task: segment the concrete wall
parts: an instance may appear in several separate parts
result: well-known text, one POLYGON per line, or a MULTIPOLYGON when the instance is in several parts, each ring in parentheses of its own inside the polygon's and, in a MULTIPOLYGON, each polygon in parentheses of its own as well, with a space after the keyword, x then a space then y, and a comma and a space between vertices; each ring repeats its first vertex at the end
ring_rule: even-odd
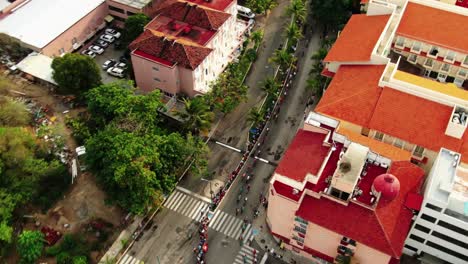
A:
POLYGON ((195 84, 194 71, 191 70, 183 67, 178 67, 179 72, 180 88, 180 92, 181 92, 191 97, 192 97, 198 94, 195 90, 194 92, 195 84))
POLYGON ((42 49, 42 53, 47 56, 51 57, 60 56, 60 49, 63 49, 65 53, 73 51, 73 44, 74 38, 78 44, 80 44, 94 35, 97 30, 102 29, 105 25, 104 18, 108 13, 107 3, 104 2, 91 12, 63 33, 58 37, 48 44, 42 49))
POLYGON ((267 216, 272 232, 280 235, 287 238, 291 238, 293 227, 294 229, 294 221, 295 213, 298 208, 298 204, 293 201, 286 198, 275 192, 271 184, 269 190, 268 205, 267 216))
POLYGON ((160 89, 166 92, 173 94, 180 92, 180 87, 178 81, 178 67, 168 67, 164 65, 160 64, 154 62, 136 55, 132 54, 131 56, 133 68, 137 85, 143 92, 147 93, 152 91, 156 89, 160 89), (159 79, 159 81, 155 79, 159 79))

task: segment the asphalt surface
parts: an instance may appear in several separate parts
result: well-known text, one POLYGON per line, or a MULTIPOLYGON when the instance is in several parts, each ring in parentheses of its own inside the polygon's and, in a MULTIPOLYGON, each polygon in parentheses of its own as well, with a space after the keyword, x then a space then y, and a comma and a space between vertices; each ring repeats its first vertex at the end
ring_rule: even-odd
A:
MULTIPOLYGON (((216 212, 208 232, 208 240, 209 249, 206 255, 206 263, 243 263, 244 253, 251 264, 252 250, 256 249, 258 262, 263 255, 265 245, 272 246, 273 241, 266 238, 256 239, 265 236, 266 227, 250 223, 264 217, 264 209, 260 206, 260 216, 254 220, 254 212, 260 204, 259 196, 267 190, 269 180, 275 168, 274 166, 258 161, 254 167, 249 159, 248 164, 251 168, 250 190, 247 194, 247 185, 242 177, 238 177, 216 212), (247 197, 244 213, 236 215, 236 209, 241 208, 245 197, 247 197), (253 243, 241 243, 239 234, 243 235, 242 240, 253 237, 253 243), (246 232, 241 228, 244 218, 249 224, 246 232), (237 203, 237 197, 243 187, 242 201, 237 203), (253 236, 256 231, 263 235, 253 236)), ((197 197, 197 193, 209 198, 210 183, 188 178, 181 182, 180 186, 191 191, 184 192, 178 189, 166 203, 166 207, 154 219, 154 224, 149 227, 129 251, 127 255, 147 263, 197 263, 192 249, 198 245, 198 224, 199 214, 206 212, 209 199, 197 197)), ((274 65, 268 63, 268 59, 284 40, 281 32, 288 21, 283 13, 288 1, 282 0, 279 5, 270 15, 265 23, 265 36, 261 52, 246 81, 249 86, 249 100, 241 105, 237 110, 224 118, 213 137, 236 148, 245 149, 249 126, 244 120, 250 108, 261 103, 264 95, 259 85, 266 77, 274 74, 274 65)), ((296 77, 281 107, 281 111, 276 121, 271 122, 268 135, 258 155, 267 160, 275 161, 275 153, 283 154, 302 122, 309 92, 304 89, 311 65, 309 57, 319 48, 319 36, 314 34, 310 41, 304 40, 298 47, 299 64, 296 77)), ((210 142, 212 153, 208 166, 214 173, 214 177, 211 181, 212 189, 220 188, 220 184, 241 160, 241 154, 210 142)), ((282 263, 270 258, 267 263, 282 263)), ((309 35, 304 39, 310 39, 309 35)))

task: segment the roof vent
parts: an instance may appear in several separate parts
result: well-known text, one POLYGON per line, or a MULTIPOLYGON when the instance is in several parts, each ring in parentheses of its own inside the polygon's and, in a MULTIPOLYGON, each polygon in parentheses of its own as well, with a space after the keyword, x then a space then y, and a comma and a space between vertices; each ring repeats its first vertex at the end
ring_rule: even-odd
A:
POLYGON ((466 129, 468 121, 468 110, 462 107, 456 106, 455 106, 447 126, 445 133, 447 135, 460 139, 462 138, 466 129))

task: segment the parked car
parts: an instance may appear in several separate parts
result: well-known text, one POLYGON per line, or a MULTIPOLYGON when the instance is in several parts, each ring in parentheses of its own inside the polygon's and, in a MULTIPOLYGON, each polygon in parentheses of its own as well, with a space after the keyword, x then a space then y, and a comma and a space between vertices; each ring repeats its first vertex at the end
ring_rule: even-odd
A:
POLYGON ((106 28, 105 30, 105 34, 111 35, 112 36, 116 38, 116 39, 120 38, 121 34, 121 33, 114 29, 110 28, 106 28))
POLYGON ((249 19, 253 19, 255 18, 255 14, 253 13, 251 9, 243 6, 237 5, 238 15, 239 16, 242 18, 249 19))
POLYGON ((105 61, 102 66, 103 69, 106 70, 115 65, 116 63, 117 62, 113 59, 108 59, 110 60, 105 61))
POLYGON ((113 76, 123 78, 125 77, 125 70, 121 68, 115 67, 109 67, 111 68, 107 69, 107 73, 113 76))
POLYGON ((107 48, 109 46, 109 42, 99 39, 93 42, 95 43, 92 44, 99 46, 103 48, 107 48))
POLYGON ((125 70, 128 68, 128 65, 125 63, 121 61, 119 62, 114 66, 125 70))
POLYGON ((113 36, 106 34, 104 34, 100 36, 100 39, 106 41, 110 43, 112 43, 116 40, 115 39, 113 36))
POLYGON ((96 57, 96 53, 90 50, 86 49, 82 51, 81 54, 84 55, 88 56, 92 58, 95 58, 96 57))
POLYGON ((101 47, 96 45, 91 45, 88 49, 99 55, 103 53, 104 51, 105 50, 101 47))

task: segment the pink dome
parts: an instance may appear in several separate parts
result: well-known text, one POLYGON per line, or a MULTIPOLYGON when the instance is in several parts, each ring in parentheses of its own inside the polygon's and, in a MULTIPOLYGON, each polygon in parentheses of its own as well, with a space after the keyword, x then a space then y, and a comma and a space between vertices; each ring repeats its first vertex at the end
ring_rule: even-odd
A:
POLYGON ((400 185, 399 181, 394 175, 390 174, 383 174, 376 177, 373 182, 372 189, 374 196, 381 192, 381 198, 388 199, 386 200, 391 200, 398 196, 398 194, 400 189, 400 185))

